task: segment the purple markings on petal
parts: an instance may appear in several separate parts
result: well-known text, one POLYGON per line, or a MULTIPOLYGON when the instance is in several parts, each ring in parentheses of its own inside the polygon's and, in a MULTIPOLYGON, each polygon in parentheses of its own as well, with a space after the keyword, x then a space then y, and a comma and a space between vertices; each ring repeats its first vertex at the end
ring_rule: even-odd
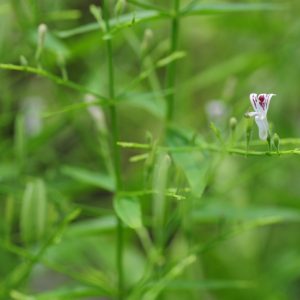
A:
POLYGON ((265 100, 266 100, 264 95, 259 95, 258 99, 259 101, 260 106, 261 106, 264 110, 266 105, 265 104, 265 100))

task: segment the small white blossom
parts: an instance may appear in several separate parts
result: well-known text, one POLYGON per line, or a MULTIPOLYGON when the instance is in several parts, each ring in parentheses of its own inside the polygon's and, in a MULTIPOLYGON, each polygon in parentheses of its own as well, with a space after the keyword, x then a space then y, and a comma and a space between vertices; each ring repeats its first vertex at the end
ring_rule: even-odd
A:
POLYGON ((276 94, 260 94, 258 95, 254 93, 250 94, 250 101, 255 112, 250 112, 245 115, 249 117, 254 117, 254 118, 259 130, 259 136, 261 140, 266 140, 268 136, 269 126, 268 127, 267 114, 271 98, 276 94))

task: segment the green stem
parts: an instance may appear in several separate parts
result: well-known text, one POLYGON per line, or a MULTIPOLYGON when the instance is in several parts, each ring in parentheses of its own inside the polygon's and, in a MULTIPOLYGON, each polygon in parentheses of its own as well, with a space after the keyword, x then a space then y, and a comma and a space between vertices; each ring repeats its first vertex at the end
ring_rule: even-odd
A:
MULTIPOLYGON (((111 38, 107 38, 106 43, 108 61, 107 68, 108 66, 109 90, 109 96, 113 104, 109 108, 111 122, 112 136, 112 141, 113 163, 115 177, 116 183, 116 194, 118 195, 122 188, 121 171, 121 165, 120 152, 117 143, 119 139, 119 135, 117 115, 115 99, 115 82, 114 78, 113 57, 112 45, 111 38)), ((117 230, 117 240, 116 263, 118 275, 118 299, 122 300, 124 295, 124 287, 123 264, 124 232, 123 224, 119 217, 118 219, 117 230)), ((103 1, 103 9, 106 29, 106 33, 109 35, 110 31, 109 16, 108 0, 103 1)))
MULTIPOLYGON (((279 151, 257 151, 255 150, 251 151, 247 151, 247 149, 231 148, 221 148, 218 146, 210 144, 206 144, 202 143, 204 144, 192 146, 170 147, 163 146, 157 147, 158 151, 165 152, 195 152, 202 151, 215 152, 231 154, 246 156, 269 156, 290 155, 300 155, 300 149, 298 148, 286 150, 279 151)), ((151 146, 148 144, 143 144, 127 142, 117 142, 118 146, 125 148, 128 148, 144 150, 150 150, 151 146)))
MULTIPOLYGON (((173 120, 174 112, 174 104, 175 92, 176 70, 176 61, 173 61, 173 62, 169 64, 167 70, 166 89, 168 90, 172 90, 172 92, 166 97, 167 105, 166 119, 168 123, 169 122, 173 120)), ((177 51, 178 46, 179 28, 179 14, 180 0, 174 0, 173 3, 173 7, 171 33, 171 41, 170 54, 175 53, 173 52, 177 51)))
POLYGON ((99 94, 94 92, 83 86, 72 81, 62 78, 44 70, 32 67, 9 64, 0 64, 0 69, 7 70, 23 72, 34 74, 48 79, 59 85, 61 85, 82 93, 88 93, 93 95, 100 100, 101 100, 101 103, 106 104, 110 104, 109 100, 105 97, 99 94))

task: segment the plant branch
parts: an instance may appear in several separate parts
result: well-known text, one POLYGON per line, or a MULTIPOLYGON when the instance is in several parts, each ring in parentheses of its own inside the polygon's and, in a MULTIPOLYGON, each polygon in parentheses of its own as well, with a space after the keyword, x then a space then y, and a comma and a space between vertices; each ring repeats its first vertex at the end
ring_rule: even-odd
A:
MULTIPOLYGON (((232 154, 240 155, 245 156, 271 156, 292 155, 300 155, 300 148, 291 149, 287 150, 282 150, 278 152, 276 151, 256 151, 258 150, 247 151, 246 149, 234 148, 224 148, 211 144, 200 144, 202 145, 189 146, 173 147, 159 146, 156 148, 160 151, 177 152, 192 152, 203 151, 216 152, 232 154)), ((118 142, 119 147, 128 148, 144 150, 150 150, 152 145, 146 144, 134 143, 126 142, 118 142)), ((282 138, 281 142, 285 140, 282 138)))
POLYGON ((11 64, 0 64, 0 69, 16 71, 29 73, 41 76, 50 80, 59 85, 61 85, 82 93, 86 94, 87 93, 94 95, 96 98, 100 99, 103 104, 105 103, 110 104, 110 101, 105 97, 101 95, 90 90, 84 86, 81 85, 69 80, 64 79, 49 72, 45 71, 45 70, 27 66, 23 66, 11 64))
MULTIPOLYGON (((110 114, 112 134, 112 141, 113 163, 114 170, 116 183, 116 194, 121 191, 122 187, 121 172, 121 162, 119 149, 117 143, 119 139, 119 135, 117 115, 116 106, 111 104, 110 109, 110 114)), ((117 233, 117 245, 116 262, 118 274, 118 299, 122 300, 124 295, 124 274, 123 266, 124 230, 122 222, 118 216, 117 233)), ((107 69, 109 81, 109 96, 111 101, 115 102, 115 84, 113 62, 113 55, 111 38, 106 39, 107 60, 108 58, 107 69)), ((105 21, 106 33, 109 37, 110 33, 109 10, 108 0, 104 0, 103 3, 104 19, 105 21)))

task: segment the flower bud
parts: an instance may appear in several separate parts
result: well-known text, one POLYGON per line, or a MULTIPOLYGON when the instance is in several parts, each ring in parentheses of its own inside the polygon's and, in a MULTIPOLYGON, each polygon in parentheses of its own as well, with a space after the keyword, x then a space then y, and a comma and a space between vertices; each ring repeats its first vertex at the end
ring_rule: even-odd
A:
POLYGON ((25 56, 21 55, 20 58, 20 64, 25 67, 28 66, 28 62, 25 56))
POLYGON ((97 127, 97 128, 101 133, 106 134, 107 132, 107 127, 106 122, 105 115, 102 109, 99 105, 93 104, 94 103, 97 101, 96 97, 90 94, 86 94, 88 95, 85 95, 84 101, 88 104, 87 109, 89 113, 94 121, 97 127))
POLYGON ((273 135, 273 139, 274 145, 276 149, 277 153, 279 153, 280 139, 279 135, 276 133, 273 135))
POLYGON ((100 27, 100 28, 104 33, 106 30, 105 26, 102 16, 102 12, 101 8, 96 6, 97 5, 90 5, 89 9, 91 14, 92 14, 98 23, 100 27))
POLYGON ((35 58, 38 64, 40 63, 40 58, 43 51, 45 42, 46 34, 48 30, 47 25, 42 23, 38 27, 37 47, 37 52, 36 50, 35 58))
POLYGON ((237 119, 235 117, 231 117, 229 121, 230 130, 233 132, 235 131, 237 124, 237 119))
POLYGON ((42 23, 38 27, 38 47, 43 48, 44 46, 44 45, 46 34, 48 30, 47 25, 42 23))
POLYGON ((124 11, 126 4, 126 0, 118 0, 118 1, 115 6, 115 10, 114 8, 116 16, 119 16, 124 11))
POLYGON ((149 49, 149 47, 154 35, 152 30, 148 28, 144 32, 143 40, 141 44, 141 49, 142 53, 143 53, 149 49))

